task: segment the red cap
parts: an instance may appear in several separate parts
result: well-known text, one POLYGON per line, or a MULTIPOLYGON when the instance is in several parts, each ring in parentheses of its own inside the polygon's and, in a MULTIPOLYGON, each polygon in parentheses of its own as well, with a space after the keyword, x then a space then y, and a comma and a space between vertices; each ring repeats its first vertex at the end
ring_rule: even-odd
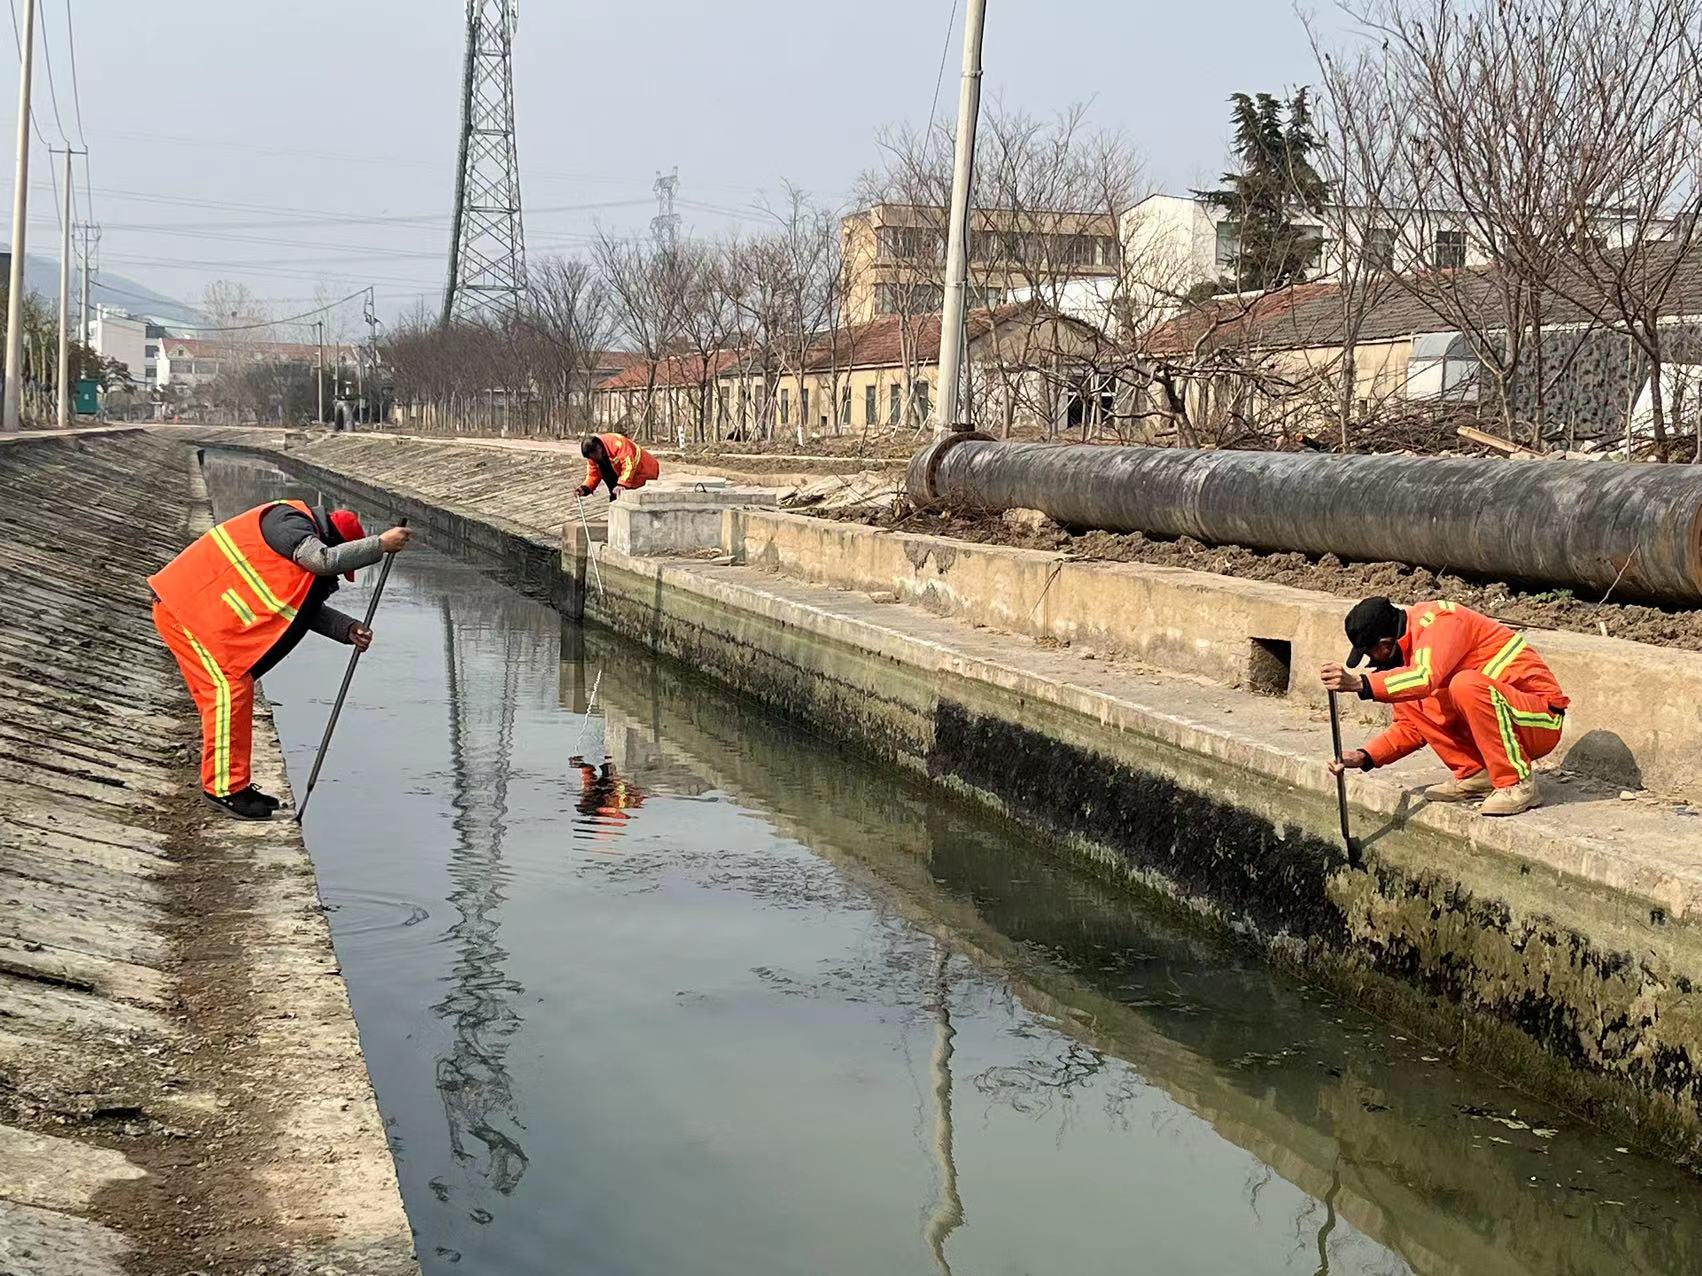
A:
MULTIPOLYGON (((331 512, 328 518, 344 543, 364 539, 367 534, 358 516, 351 510, 339 509, 331 512)), ((349 582, 355 581, 355 573, 349 572, 344 575, 349 582)))

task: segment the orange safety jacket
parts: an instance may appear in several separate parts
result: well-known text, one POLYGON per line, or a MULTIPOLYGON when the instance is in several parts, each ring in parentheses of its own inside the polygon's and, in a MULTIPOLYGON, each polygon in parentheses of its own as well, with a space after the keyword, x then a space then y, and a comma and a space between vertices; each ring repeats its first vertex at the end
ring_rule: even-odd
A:
POLYGON ((284 636, 307 599, 316 577, 312 573, 267 546, 261 532, 261 518, 277 504, 287 504, 312 518, 311 508, 303 501, 266 502, 210 529, 148 580, 156 598, 211 656, 222 671, 240 676, 247 673, 284 636))
MULTIPOLYGON (((613 433, 598 435, 616 475, 616 481, 619 486, 630 489, 642 486, 644 482, 658 477, 659 467, 655 459, 633 440, 622 434, 613 433)), ((593 459, 587 457, 587 474, 584 486, 594 491, 599 485, 601 478, 600 470, 593 459)))
POLYGON ((1543 697, 1556 715, 1570 704, 1551 671, 1523 635, 1482 614, 1447 600, 1434 600, 1406 608, 1407 629, 1398 642, 1404 665, 1395 669, 1365 674, 1368 698, 1394 705, 1393 726, 1365 745, 1374 765, 1383 766, 1423 746, 1422 721, 1446 729, 1458 716, 1449 698, 1443 695, 1451 679, 1463 671, 1476 671, 1491 679, 1543 697))

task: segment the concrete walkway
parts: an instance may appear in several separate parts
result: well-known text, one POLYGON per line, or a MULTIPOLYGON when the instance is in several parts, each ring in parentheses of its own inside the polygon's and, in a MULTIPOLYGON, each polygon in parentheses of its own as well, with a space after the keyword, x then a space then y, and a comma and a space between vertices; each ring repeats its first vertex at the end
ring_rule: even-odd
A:
MULTIPOLYGON (((417 1272, 393 1166, 300 833, 292 822, 239 824, 199 801, 197 725, 174 663, 152 630, 145 578, 208 522, 192 450, 143 436, 52 438, 28 435, 0 452, 0 571, 7 589, 0 615, 0 1273, 230 1272, 399 1274, 417 1272)), ((274 793, 288 792, 276 739, 263 709, 255 724, 256 781, 274 793)))

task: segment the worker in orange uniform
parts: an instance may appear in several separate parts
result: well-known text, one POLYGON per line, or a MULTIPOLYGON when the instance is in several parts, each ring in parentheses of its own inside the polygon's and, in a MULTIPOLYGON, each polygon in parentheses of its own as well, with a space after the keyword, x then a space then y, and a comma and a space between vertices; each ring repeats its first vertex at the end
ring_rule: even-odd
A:
POLYGON ((1551 671, 1523 636, 1484 615, 1448 601, 1430 601, 1403 609, 1381 596, 1357 603, 1347 617, 1345 629, 1352 645, 1348 665, 1353 668, 1369 657, 1373 671, 1362 676, 1331 662, 1321 668, 1325 688, 1394 705, 1390 729, 1330 765, 1331 773, 1384 766, 1428 744, 1453 773, 1452 780, 1425 790, 1431 801, 1461 801, 1484 795, 1482 815, 1511 816, 1541 804, 1531 764, 1553 751, 1560 741, 1568 700, 1551 671))
POLYGON ((242 819, 268 819, 280 802, 254 787, 249 773, 253 682, 290 652, 309 629, 365 651, 373 639, 368 627, 326 605, 341 573, 352 582, 355 571, 405 547, 412 533, 402 526, 369 537, 353 511, 315 509, 293 500, 265 503, 211 528, 150 579, 155 626, 179 665, 203 720, 202 787, 207 801, 242 819))
POLYGON ((609 499, 615 501, 618 490, 631 490, 659 477, 659 466, 656 458, 627 436, 617 433, 587 436, 581 443, 581 451, 587 462, 586 482, 576 490, 580 498, 590 496, 601 482, 607 487, 609 499))

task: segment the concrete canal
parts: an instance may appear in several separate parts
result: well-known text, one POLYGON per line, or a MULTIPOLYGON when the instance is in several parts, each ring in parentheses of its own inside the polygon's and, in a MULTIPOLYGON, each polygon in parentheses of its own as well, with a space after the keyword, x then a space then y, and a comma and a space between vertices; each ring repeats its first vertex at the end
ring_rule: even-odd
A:
MULTIPOLYGON (((306 828, 425 1270, 521 1273, 1062 1273, 1682 1273, 1702 1269, 1697 1180, 1497 1084, 1058 863, 1022 833, 751 708, 685 669, 558 614, 430 548, 400 558, 306 828)), ((311 641, 264 680, 299 791, 343 665, 343 649, 311 641)), ((220 516, 287 490, 279 470, 214 456, 206 474, 220 516)), ((365 579, 337 604, 364 605, 365 579)))

